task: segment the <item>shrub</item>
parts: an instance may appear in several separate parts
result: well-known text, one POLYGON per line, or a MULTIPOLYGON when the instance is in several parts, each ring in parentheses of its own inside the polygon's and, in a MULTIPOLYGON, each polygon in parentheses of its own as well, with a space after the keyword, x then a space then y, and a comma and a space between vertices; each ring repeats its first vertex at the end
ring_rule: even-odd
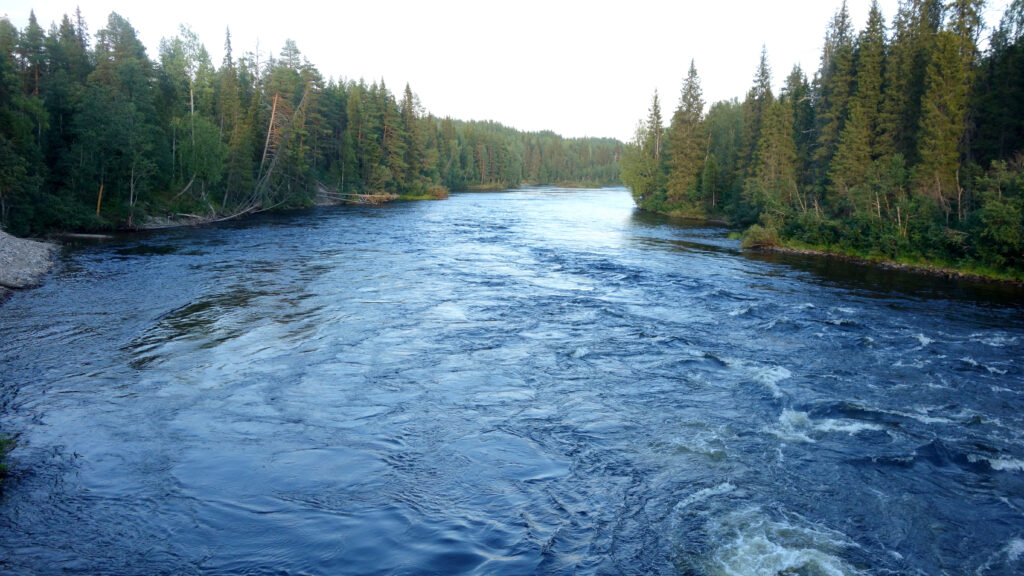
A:
POLYGON ((433 198, 439 200, 448 198, 449 192, 447 188, 443 186, 439 185, 432 185, 426 188, 426 193, 433 198))
POLYGON ((741 247, 744 248, 767 248, 774 247, 779 245, 779 239, 777 233, 773 228, 761 226, 760 224, 754 224, 745 232, 741 247))

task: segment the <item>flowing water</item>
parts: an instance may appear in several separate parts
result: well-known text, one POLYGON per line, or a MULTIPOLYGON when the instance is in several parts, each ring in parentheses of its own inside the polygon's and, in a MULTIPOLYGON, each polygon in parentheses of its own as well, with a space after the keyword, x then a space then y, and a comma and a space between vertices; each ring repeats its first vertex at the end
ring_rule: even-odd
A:
POLYGON ((1015 574, 1024 572, 1024 304, 1021 290, 945 281, 812 258, 744 255, 722 229, 691 227, 636 213, 626 190, 528 189, 509 193, 456 195, 444 202, 313 209, 206 228, 173 230, 69 249, 43 288, 15 295, 0 311, 0 429, 19 438, 0 500, 0 573, 163 574, 1015 574))

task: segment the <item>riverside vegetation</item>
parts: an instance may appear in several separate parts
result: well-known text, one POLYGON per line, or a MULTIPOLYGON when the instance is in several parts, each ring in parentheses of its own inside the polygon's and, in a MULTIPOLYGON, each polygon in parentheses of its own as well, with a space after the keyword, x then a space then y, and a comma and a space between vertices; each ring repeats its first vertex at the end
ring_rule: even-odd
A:
POLYGON ((278 207, 300 206, 369 195, 375 200, 441 198, 451 189, 502 188, 523 184, 603 185, 619 183, 618 164, 622 144, 614 139, 567 139, 550 132, 521 132, 495 123, 438 118, 426 112, 408 84, 398 98, 381 82, 325 79, 289 39, 277 57, 248 53, 235 59, 228 31, 223 62, 216 68, 198 37, 183 25, 178 36, 161 41, 157 60, 151 60, 128 20, 114 12, 93 39, 79 11, 44 31, 32 13, 23 31, 2 17, 0 25, 0 225, 16 236, 50 231, 132 228, 149 223, 194 219, 207 220, 278 207))
POLYGON ((984 0, 903 0, 888 30, 876 1, 864 28, 856 34, 844 1, 828 26, 819 68, 811 81, 798 65, 790 72, 778 96, 772 92, 772 73, 764 50, 752 86, 745 98, 713 103, 706 111, 696 65, 691 61, 676 110, 665 128, 657 92, 622 160, 622 177, 641 209, 689 218, 726 220, 745 227, 745 246, 820 250, 878 260, 946 267, 996 277, 1024 280, 1024 0, 1014 0, 991 35, 986 52, 979 50, 984 0))

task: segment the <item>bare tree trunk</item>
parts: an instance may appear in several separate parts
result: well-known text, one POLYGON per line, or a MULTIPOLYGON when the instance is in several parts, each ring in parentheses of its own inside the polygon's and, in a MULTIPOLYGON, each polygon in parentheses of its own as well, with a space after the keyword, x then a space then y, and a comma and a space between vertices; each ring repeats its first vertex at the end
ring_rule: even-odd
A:
POLYGON ((272 111, 265 143, 265 147, 261 162, 260 173, 262 174, 269 149, 271 137, 273 129, 278 99, 278 95, 276 92, 275 94, 272 107, 272 111))
POLYGON ((103 194, 104 184, 101 180, 101 183, 98 194, 96 209, 96 216, 99 217, 100 215, 101 205, 103 194))

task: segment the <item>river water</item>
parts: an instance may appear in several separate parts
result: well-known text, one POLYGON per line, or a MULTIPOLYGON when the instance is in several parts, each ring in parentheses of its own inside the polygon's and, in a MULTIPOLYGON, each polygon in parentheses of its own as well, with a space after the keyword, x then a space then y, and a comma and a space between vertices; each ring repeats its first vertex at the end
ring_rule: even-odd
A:
POLYGON ((722 229, 695 227, 637 213, 624 189, 570 191, 540 188, 505 193, 455 195, 448 201, 313 209, 203 228, 173 230, 68 249, 44 287, 15 295, 0 312, 0 429, 19 438, 0 500, 0 572, 108 574, 1018 574, 1024 569, 1024 303, 1020 290, 952 282, 812 258, 744 255, 722 229))

